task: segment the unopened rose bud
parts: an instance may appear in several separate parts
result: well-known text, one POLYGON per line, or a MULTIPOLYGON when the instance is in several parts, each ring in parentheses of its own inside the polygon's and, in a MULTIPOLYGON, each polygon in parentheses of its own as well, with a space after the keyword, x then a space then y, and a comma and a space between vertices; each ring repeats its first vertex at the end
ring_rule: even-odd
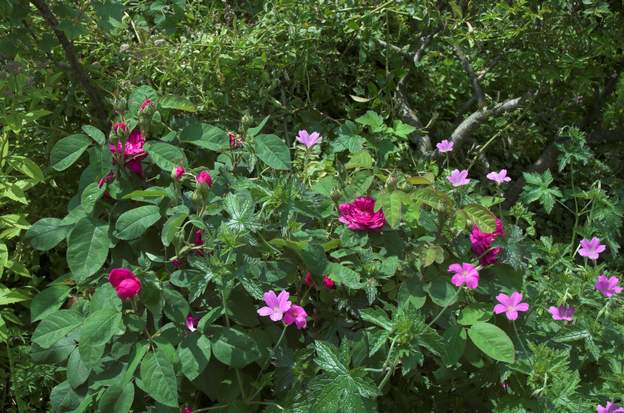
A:
POLYGON ((185 172, 185 170, 183 166, 179 165, 174 168, 173 169, 171 175, 172 179, 179 181, 182 177, 185 172))

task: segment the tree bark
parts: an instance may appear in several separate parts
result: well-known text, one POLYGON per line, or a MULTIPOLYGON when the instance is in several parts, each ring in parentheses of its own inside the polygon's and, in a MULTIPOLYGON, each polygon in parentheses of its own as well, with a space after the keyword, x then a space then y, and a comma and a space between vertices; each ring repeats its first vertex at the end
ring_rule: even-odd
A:
POLYGON ((103 99, 91 82, 89 77, 80 62, 73 43, 69 40, 65 34, 59 27, 59 22, 52 11, 44 0, 29 0, 37 9, 48 25, 53 31, 64 51, 70 66, 72 75, 85 91, 89 98, 91 103, 90 113, 97 121, 101 128, 108 128, 108 118, 103 99))

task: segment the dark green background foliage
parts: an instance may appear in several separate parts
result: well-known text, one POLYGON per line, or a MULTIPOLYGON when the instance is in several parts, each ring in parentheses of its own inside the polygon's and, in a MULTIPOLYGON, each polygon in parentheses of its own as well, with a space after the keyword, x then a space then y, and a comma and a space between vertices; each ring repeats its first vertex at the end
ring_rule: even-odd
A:
POLYGON ((624 263, 618 253, 622 242, 624 105, 624 5, 621 1, 380 1, 314 0, 234 1, 148 0, 38 1, 0 0, 0 411, 174 411, 222 406, 221 411, 356 411, 581 412, 612 400, 624 403, 624 379, 622 297, 607 301, 592 288, 599 273, 621 274, 624 263), (456 296, 446 269, 450 263, 473 260, 467 236, 472 222, 491 228, 494 214, 503 218, 506 231, 500 263, 481 272, 480 288, 456 296), (127 174, 113 162, 106 147, 113 121, 137 122, 147 137, 146 181, 127 174), (305 302, 311 317, 306 331, 290 327, 277 347, 280 327, 256 316, 263 291, 289 289, 297 303, 305 302), (389 224, 379 233, 353 233, 337 222, 336 205, 366 194, 375 196, 389 224), (105 279, 110 267, 131 266, 143 280, 143 291, 134 306, 121 302, 105 279), (198 209, 191 179, 178 188, 171 182, 170 169, 181 161, 193 172, 209 168, 215 181, 205 208, 198 209), (517 321, 518 335, 503 317, 490 314, 497 292, 522 291, 532 308, 517 321), (587 265, 574 254, 580 238, 600 237, 608 248, 596 266, 587 265), (185 255, 191 228, 205 229, 205 256, 191 255, 182 271, 171 267, 170 258, 185 255), (546 308, 566 301, 578 308, 573 323, 552 322, 546 308), (299 129, 320 130, 324 142, 307 153, 293 141, 299 129), (468 169, 474 184, 452 192, 445 167, 468 169), (301 279, 310 270, 319 285, 322 274, 331 274, 337 288, 306 291, 301 279), (486 172, 507 168, 513 181, 500 191, 485 180, 486 172), (190 308, 203 319, 196 334, 187 333, 182 322, 190 308), (449 160, 437 155, 434 144, 447 137, 456 143, 449 160), (138 116, 137 107, 146 95, 155 101, 147 115, 138 116), (231 151, 225 131, 234 131, 245 144, 231 151), (111 170, 118 178, 103 190, 95 184, 111 170), (145 225, 130 226, 138 216, 145 225))

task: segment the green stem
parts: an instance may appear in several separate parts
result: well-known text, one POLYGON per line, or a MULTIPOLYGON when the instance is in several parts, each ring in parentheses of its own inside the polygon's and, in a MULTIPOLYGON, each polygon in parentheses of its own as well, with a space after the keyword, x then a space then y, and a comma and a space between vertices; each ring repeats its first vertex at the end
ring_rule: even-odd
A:
POLYGON ((574 224, 571 237, 570 248, 572 252, 572 258, 574 253, 574 247, 579 220, 578 202, 576 197, 574 179, 574 169, 572 164, 571 166, 571 183, 574 202, 575 211, 575 215, 574 224))
POLYGON ((521 339, 516 326, 515 321, 512 321, 512 325, 517 339, 519 342, 524 354, 528 355, 528 352, 525 347, 521 339))
POLYGON ((22 398, 20 396, 17 384, 15 380, 14 371, 14 367, 13 360, 10 348, 10 339, 7 339, 6 344, 7 356, 9 361, 10 375, 11 380, 13 384, 13 388, 18 409, 18 413, 24 413, 28 411, 23 404, 22 398))
POLYGON ((227 408, 230 405, 228 404, 224 404, 220 405, 212 406, 210 407, 197 409, 193 410, 193 413, 197 413, 206 412, 214 410, 227 408))
MULTIPOLYGON (((222 288, 221 291, 222 305, 224 310, 224 314, 226 323, 226 326, 229 330, 230 326, 230 322, 228 314, 225 296, 224 292, 224 288, 222 288)), ((241 376, 240 377, 240 372, 238 368, 235 368, 235 371, 236 377, 241 395, 244 400, 247 400, 244 389, 241 376)))
POLYGON ((382 380, 379 384, 378 387, 379 390, 382 390, 385 385, 389 380, 394 372, 394 364, 391 369, 389 367, 390 361, 398 336, 395 336, 392 341, 389 349, 387 357, 382 367, 382 371, 388 369, 382 380))
MULTIPOLYGON (((260 371, 257 376, 256 381, 258 381, 268 365, 269 361, 281 343, 281 342, 285 336, 286 331, 288 326, 284 324, 282 331, 282 332, 276 343, 273 347, 272 349, 269 357, 262 367, 260 371)), ((264 387, 265 386, 260 386, 249 399, 249 400, 253 400, 260 392, 264 387)))
POLYGON ((459 294, 461 292, 461 288, 458 288, 456 292, 453 296, 444 306, 441 310, 436 316, 436 317, 427 324, 427 327, 431 327, 439 318, 445 311, 455 299, 459 294))

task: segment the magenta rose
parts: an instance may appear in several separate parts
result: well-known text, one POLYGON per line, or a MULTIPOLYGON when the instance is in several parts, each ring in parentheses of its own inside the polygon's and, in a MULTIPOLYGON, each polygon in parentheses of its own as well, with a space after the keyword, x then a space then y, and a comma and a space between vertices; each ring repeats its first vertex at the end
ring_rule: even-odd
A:
POLYGON ((382 228, 385 223, 385 217, 382 210, 375 212, 374 208, 375 200, 371 197, 359 197, 352 202, 339 205, 339 221, 347 225, 348 228, 355 231, 374 230, 382 228))
POLYGON ((484 266, 496 263, 497 255, 503 250, 499 247, 489 250, 497 236, 504 236, 504 232, 501 219, 496 218, 496 227, 495 231, 491 233, 481 232, 479 228, 475 225, 473 225, 471 233, 469 237, 472 247, 472 252, 480 258, 480 264, 484 266))
POLYGON ((122 299, 127 299, 132 298, 141 292, 141 281, 131 270, 124 268, 115 268, 110 271, 109 276, 109 281, 115 290, 118 296, 122 299))

